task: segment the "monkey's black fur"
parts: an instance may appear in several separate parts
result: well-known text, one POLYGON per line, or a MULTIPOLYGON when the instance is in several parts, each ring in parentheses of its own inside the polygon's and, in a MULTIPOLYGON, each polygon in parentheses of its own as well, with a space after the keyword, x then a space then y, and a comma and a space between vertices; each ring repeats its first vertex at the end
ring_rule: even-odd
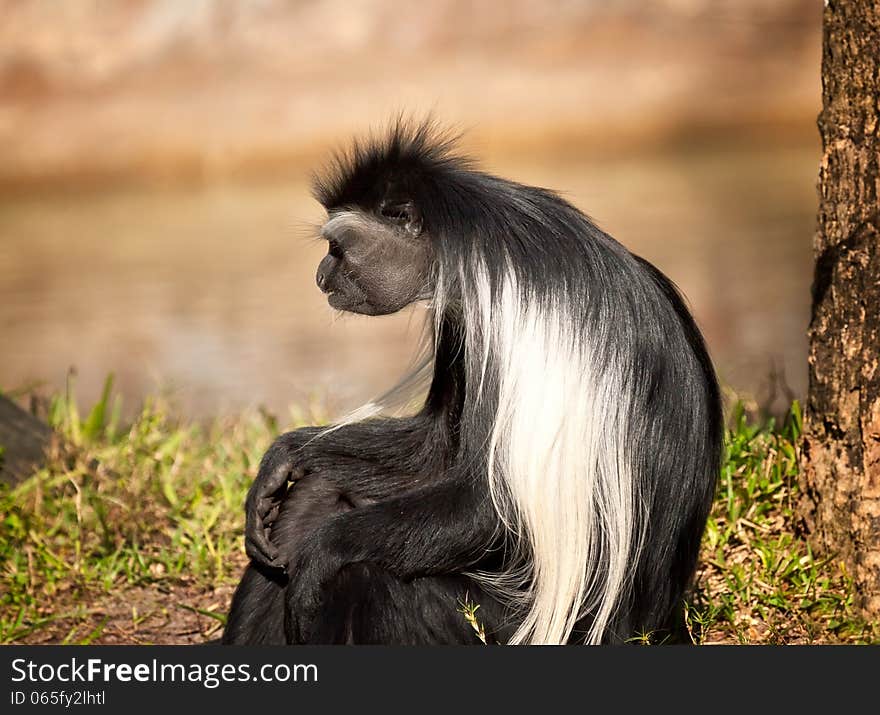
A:
MULTIPOLYGON (((514 546, 509 525, 490 495, 488 446, 499 429, 500 392, 510 369, 487 335, 492 325, 505 322, 503 292, 516 285, 521 305, 537 306, 584 345, 591 372, 583 376, 584 395, 612 386, 609 415, 622 405, 607 427, 628 466, 619 473, 632 475, 632 541, 615 563, 613 554, 592 566, 599 583, 625 558, 627 569, 606 624, 590 636, 598 612, 586 604, 565 641, 619 643, 646 632, 660 641, 676 630, 684 596, 692 577, 719 467, 722 428, 719 389, 701 335, 674 286, 659 270, 630 253, 557 195, 478 172, 427 124, 412 128, 400 122, 384 140, 358 144, 315 183, 315 194, 330 216, 324 231, 330 250, 319 270, 318 283, 336 307, 371 314, 394 312, 402 303, 430 297, 435 314, 433 373, 424 406, 411 418, 371 418, 332 429, 308 428, 281 435, 266 453, 247 501, 247 546, 252 560, 234 597, 223 642, 253 644, 314 643, 478 643, 477 633, 460 611, 464 601, 479 605, 476 615, 490 642, 508 642, 530 607, 489 585, 492 575, 530 568, 529 544, 514 546), (390 287, 402 270, 389 270, 389 256, 398 257, 412 250, 413 276, 390 287), (476 284, 491 298, 491 315, 482 323, 474 316, 476 284), (362 248, 381 242, 392 247, 378 261, 362 248)), ((616 516, 605 514, 596 523, 612 524, 616 516)), ((553 524, 554 514, 538 515, 553 524)))

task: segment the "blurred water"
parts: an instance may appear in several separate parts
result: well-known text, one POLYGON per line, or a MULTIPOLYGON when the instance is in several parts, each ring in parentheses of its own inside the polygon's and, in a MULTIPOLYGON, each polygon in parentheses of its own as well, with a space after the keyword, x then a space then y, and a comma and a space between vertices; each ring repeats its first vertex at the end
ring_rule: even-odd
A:
MULTIPOLYGON (((220 185, 194 189, 139 189, 0 197, 0 388, 9 389, 34 382, 61 387, 69 368, 75 365, 83 404, 96 399, 105 375, 112 371, 130 412, 147 393, 168 389, 184 415, 205 416, 262 404, 275 411, 316 396, 327 400, 333 412, 350 408, 389 386, 407 365, 419 336, 420 309, 381 319, 335 315, 314 285, 314 270, 323 252, 313 227, 322 217, 303 179, 269 184, 220 185)), ((796 395, 804 392, 806 341, 818 147, 796 142, 772 146, 716 146, 613 160, 550 153, 488 164, 488 168, 520 181, 558 189, 619 240, 660 267, 683 289, 707 338, 723 381, 738 390, 764 396, 771 370, 782 371, 796 395)))

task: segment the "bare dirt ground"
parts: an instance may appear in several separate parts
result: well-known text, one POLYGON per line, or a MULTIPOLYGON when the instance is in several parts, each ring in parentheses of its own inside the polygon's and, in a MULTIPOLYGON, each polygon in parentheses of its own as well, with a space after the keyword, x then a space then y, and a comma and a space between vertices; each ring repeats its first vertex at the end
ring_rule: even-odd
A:
MULTIPOLYGON (((203 644, 219 638, 222 632, 222 621, 206 613, 226 614, 235 588, 231 583, 216 587, 207 587, 175 579, 142 586, 134 586, 112 591, 71 592, 60 594, 56 600, 45 607, 45 615, 61 614, 48 624, 17 642, 25 644, 85 643, 107 645, 188 645, 203 644)), ((238 566, 244 568, 247 559, 241 554, 238 566)))

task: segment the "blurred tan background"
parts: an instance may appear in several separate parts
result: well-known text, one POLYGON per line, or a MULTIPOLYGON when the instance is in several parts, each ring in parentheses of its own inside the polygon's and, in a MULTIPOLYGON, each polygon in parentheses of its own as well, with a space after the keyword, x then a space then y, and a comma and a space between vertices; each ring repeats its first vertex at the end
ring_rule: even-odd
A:
POLYGON ((183 414, 201 417, 262 404, 276 411, 302 399, 324 398, 334 412, 347 409, 389 386, 407 365, 418 336, 419 310, 380 319, 334 315, 314 285, 314 270, 322 253, 313 228, 322 215, 308 193, 308 172, 354 133, 379 128, 395 113, 426 114, 466 130, 464 144, 487 168, 517 180, 557 189, 631 249, 659 265, 687 295, 726 385, 769 404, 803 392, 817 164, 821 3, 813 0, 589 0, 563 2, 270 0, 0 0, 0 388, 62 387, 69 367, 76 366, 82 403, 94 401, 106 374, 113 371, 129 412, 147 393, 169 390, 183 414))

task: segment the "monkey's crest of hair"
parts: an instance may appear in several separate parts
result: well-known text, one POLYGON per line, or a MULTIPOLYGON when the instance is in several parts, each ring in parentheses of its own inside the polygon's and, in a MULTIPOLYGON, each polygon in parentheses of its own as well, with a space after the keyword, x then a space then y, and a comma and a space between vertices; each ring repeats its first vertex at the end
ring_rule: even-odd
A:
MULTIPOLYGON (((670 578, 668 564, 681 544, 662 535, 682 532, 676 501, 708 505, 718 461, 720 426, 715 377, 699 335, 670 283, 655 269, 596 227, 586 216, 551 191, 523 185, 478 171, 433 124, 397 122, 385 138, 369 140, 336 157, 328 173, 315 180, 315 195, 329 211, 347 206, 369 211, 389 192, 409 197, 420 210, 434 256, 433 339, 435 354, 443 340, 455 340, 463 377, 455 468, 485 481, 509 543, 506 572, 475 575, 507 598, 523 619, 511 643, 566 643, 575 631, 584 643, 600 643, 614 625, 615 614, 631 597, 635 583, 670 578), (654 553, 649 561, 640 557, 650 530, 654 553)), ((434 365, 433 381, 443 379, 449 365, 434 365)), ((388 401, 381 399, 356 416, 367 417, 388 401)), ((674 605, 657 603, 658 614, 674 605)))
POLYGON ((361 203, 366 199, 374 199, 393 182, 400 186, 427 177, 436 172, 466 170, 472 167, 472 160, 457 153, 455 149, 459 136, 429 120, 419 123, 411 123, 400 117, 387 133, 381 136, 372 135, 363 140, 353 142, 349 148, 335 152, 326 168, 312 176, 313 195, 326 209, 361 203))

